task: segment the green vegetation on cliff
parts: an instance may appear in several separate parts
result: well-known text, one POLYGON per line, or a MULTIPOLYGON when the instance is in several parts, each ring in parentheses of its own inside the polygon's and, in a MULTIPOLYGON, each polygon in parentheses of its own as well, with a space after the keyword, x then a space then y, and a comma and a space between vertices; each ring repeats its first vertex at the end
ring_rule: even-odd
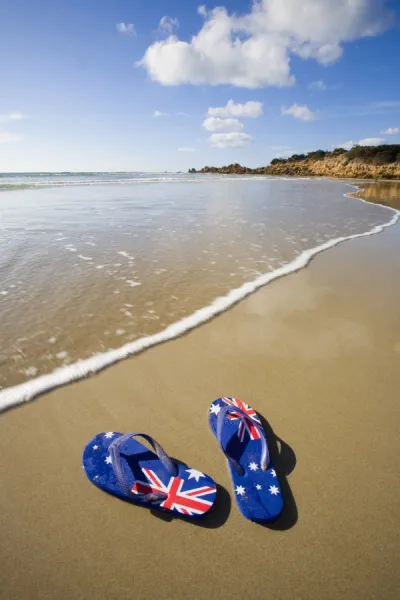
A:
POLYGON ((349 152, 342 148, 337 148, 332 151, 317 150, 306 154, 295 154, 286 159, 276 158, 271 161, 270 165, 253 169, 244 167, 237 163, 222 167, 205 167, 198 171, 190 168, 189 173, 209 173, 271 175, 294 176, 325 176, 345 178, 386 179, 400 179, 400 145, 382 145, 380 146, 354 146, 349 152))

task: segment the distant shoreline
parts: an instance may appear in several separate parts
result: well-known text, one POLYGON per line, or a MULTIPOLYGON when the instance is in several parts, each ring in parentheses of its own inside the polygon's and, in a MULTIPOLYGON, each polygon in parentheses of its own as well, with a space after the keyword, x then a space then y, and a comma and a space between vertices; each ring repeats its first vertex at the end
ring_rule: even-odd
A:
POLYGON ((262 175, 304 177, 330 177, 343 179, 388 180, 400 180, 400 145, 383 145, 379 146, 355 146, 349 151, 339 147, 331 152, 318 150, 304 154, 295 154, 286 159, 280 158, 273 159, 269 165, 252 169, 236 163, 221 167, 213 167, 205 166, 201 170, 189 169, 188 173, 255 175, 262 175))
POLYGON ((187 173, 193 174, 224 175, 249 175, 271 177, 290 177, 297 178, 301 177, 314 178, 325 178, 337 180, 343 179, 351 181, 358 180, 371 183, 378 182, 400 182, 400 173, 392 175, 387 173, 383 174, 369 172, 350 174, 342 172, 334 173, 328 171, 327 173, 321 172, 316 173, 311 171, 303 172, 299 172, 296 168, 293 172, 287 171, 283 172, 267 167, 260 169, 243 168, 240 172, 226 170, 230 167, 214 167, 208 168, 206 167, 200 170, 191 170, 187 173))

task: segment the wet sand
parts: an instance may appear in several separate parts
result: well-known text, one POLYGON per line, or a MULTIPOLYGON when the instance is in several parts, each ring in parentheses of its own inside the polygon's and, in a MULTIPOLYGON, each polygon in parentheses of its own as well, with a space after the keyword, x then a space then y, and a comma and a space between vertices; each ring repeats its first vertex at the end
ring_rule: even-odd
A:
POLYGON ((399 444, 398 437, 400 368, 400 228, 399 224, 376 236, 351 241, 316 257, 307 269, 272 283, 220 317, 184 337, 158 347, 115 366, 90 379, 62 388, 1 416, 1 554, 0 597, 8 600, 120 598, 163 599, 183 598, 312 599, 397 599, 399 586, 399 444), (215 511, 200 525, 169 519, 104 495, 87 481, 81 466, 81 449, 95 433, 108 430, 149 432, 174 456, 213 476, 221 486, 215 511), (254 406, 268 422, 269 442, 287 506, 281 519, 266 528, 245 520, 236 508, 227 467, 207 423, 208 404, 219 395, 234 395, 254 406))
POLYGON ((358 193, 352 194, 356 197, 362 198, 373 203, 377 203, 395 208, 400 211, 400 181, 381 181, 371 184, 358 182, 357 184, 361 189, 358 193))
POLYGON ((159 332, 247 282, 252 282, 260 275, 289 264, 305 251, 337 238, 366 232, 390 219, 384 208, 344 198, 352 188, 340 181, 271 179, 267 178, 205 180, 149 184, 76 186, 72 185, 0 193, 0 391, 68 366, 159 332))

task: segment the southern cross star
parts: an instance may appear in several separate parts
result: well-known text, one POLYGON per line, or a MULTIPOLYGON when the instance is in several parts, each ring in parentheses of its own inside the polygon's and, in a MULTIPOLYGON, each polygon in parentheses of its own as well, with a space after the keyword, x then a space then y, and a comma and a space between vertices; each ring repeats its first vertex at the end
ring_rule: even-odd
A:
POLYGON ((107 464, 111 464, 112 462, 112 460, 111 456, 107 456, 105 460, 106 465, 107 464))
POLYGON ((279 492, 279 488, 277 486, 273 485, 269 487, 269 490, 272 495, 277 495, 281 492, 279 492))
POLYGON ((263 487, 259 484, 256 484, 256 488, 257 490, 261 490, 262 488, 263 487))
POLYGON ((218 415, 221 409, 221 406, 218 404, 212 404, 210 408, 210 413, 213 414, 218 415))
POLYGON ((114 436, 114 432, 108 432, 106 433, 105 434, 105 438, 109 439, 113 437, 114 436))
POLYGON ((258 467, 257 463, 253 462, 252 461, 249 465, 249 469, 252 471, 257 471, 259 467, 258 467))
POLYGON ((189 474, 189 480, 193 478, 198 482, 201 477, 205 477, 205 475, 201 472, 197 470, 193 469, 189 468, 191 469, 186 469, 186 473, 187 471, 189 474))
POLYGON ((95 445, 91 448, 93 448, 93 450, 97 450, 99 446, 97 445, 95 445))
POLYGON ((245 488, 242 486, 236 486, 235 490, 237 494, 241 496, 245 495, 245 488))
POLYGON ((273 469, 270 470, 271 475, 275 478, 277 475, 276 476, 276 471, 273 469))

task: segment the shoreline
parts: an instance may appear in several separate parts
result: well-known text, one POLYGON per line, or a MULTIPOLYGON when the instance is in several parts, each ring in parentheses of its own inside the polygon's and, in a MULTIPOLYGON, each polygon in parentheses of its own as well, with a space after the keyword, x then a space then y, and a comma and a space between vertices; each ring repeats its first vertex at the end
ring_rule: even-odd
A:
POLYGON ((398 223, 381 233, 340 245, 333 251, 319 254, 305 270, 276 281, 215 319, 187 335, 156 347, 92 377, 55 390, 35 401, 0 415, 0 434, 3 443, 0 529, 2 538, 2 593, 7 600, 90 599, 100 594, 114 600, 128 593, 150 598, 185 600, 189 591, 194 598, 262 600, 268 593, 278 600, 289 600, 294 596, 311 600, 371 600, 376 597, 395 600, 398 587, 399 508, 398 373, 400 350, 400 278, 400 227, 398 223), (80 466, 83 447, 98 431, 118 431, 143 430, 156 438, 171 455, 214 477, 220 486, 215 511, 200 525, 172 520, 104 494, 88 482, 80 466), (269 444, 284 495, 286 510, 276 523, 264 528, 245 520, 237 509, 225 460, 208 428, 207 417, 210 403, 220 395, 234 395, 249 403, 267 419, 269 444))
POLYGON ((400 210, 400 182, 396 182, 392 180, 382 180, 377 182, 368 184, 366 183, 359 182, 359 191, 354 193, 351 197, 362 199, 366 201, 397 210, 400 210))
MULTIPOLYGON (((17 385, 0 390, 0 412, 30 401, 37 397, 54 389, 88 377, 116 364, 121 361, 138 354, 150 348, 177 338, 208 322, 231 308, 259 289, 278 279, 297 272, 302 269, 306 268, 314 257, 344 242, 381 233, 387 228, 393 226, 399 220, 400 210, 383 204, 376 203, 394 213, 392 219, 365 232, 336 238, 304 251, 288 264, 261 275, 254 280, 246 283, 238 288, 230 290, 227 295, 219 297, 212 302, 155 334, 146 336, 128 343, 118 348, 97 354, 89 358, 80 360, 70 365, 62 367, 50 373, 17 385)), ((362 194, 362 188, 354 184, 346 184, 355 188, 358 192, 344 194, 345 197, 352 198, 368 203, 365 199, 354 194, 362 194)))

